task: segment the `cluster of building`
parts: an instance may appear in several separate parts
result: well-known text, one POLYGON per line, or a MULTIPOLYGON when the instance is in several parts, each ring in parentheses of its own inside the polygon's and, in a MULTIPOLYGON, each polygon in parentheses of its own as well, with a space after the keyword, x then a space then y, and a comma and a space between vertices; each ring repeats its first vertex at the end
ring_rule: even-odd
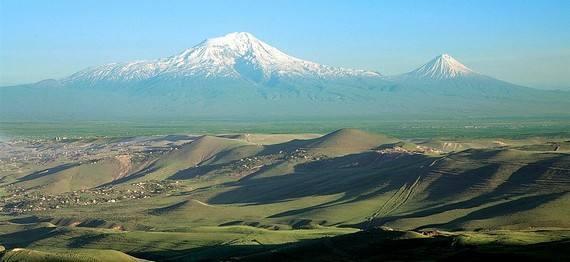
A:
POLYGON ((4 213, 15 214, 21 214, 31 212, 45 211, 55 209, 103 204, 110 204, 133 199, 143 199, 171 192, 181 185, 177 181, 151 181, 139 182, 119 187, 107 187, 79 190, 58 194, 51 194, 40 191, 28 191, 15 186, 11 186, 7 187, 7 195, 0 199, 0 211, 4 213))

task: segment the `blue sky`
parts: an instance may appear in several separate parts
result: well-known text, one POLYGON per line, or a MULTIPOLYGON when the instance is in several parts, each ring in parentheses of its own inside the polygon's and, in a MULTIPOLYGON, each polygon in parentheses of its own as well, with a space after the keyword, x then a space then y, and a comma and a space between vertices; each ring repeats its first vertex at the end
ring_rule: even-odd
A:
POLYGON ((87 67, 112 62, 157 58, 172 55, 205 39, 236 31, 248 31, 264 41, 294 56, 329 65, 375 70, 388 75, 410 71, 437 55, 447 52, 474 70, 511 82, 541 88, 570 89, 570 1, 565 0, 437 1, 293 1, 230 1, 153 1, 149 0, 123 1, 88 0, 78 1, 58 1, 0 0, 0 85, 27 83, 49 78, 60 78, 87 67))

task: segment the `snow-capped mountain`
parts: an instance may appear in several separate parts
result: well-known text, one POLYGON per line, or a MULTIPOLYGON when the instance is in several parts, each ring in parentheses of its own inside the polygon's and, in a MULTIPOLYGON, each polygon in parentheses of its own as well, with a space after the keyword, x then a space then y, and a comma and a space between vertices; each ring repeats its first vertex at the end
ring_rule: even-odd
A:
POLYGON ((435 80, 450 79, 468 76, 475 76, 479 74, 470 69, 448 54, 443 54, 436 57, 427 63, 423 65, 415 70, 406 74, 404 76, 420 79, 430 79, 435 80))
POLYGON ((304 60, 291 56, 261 41, 251 34, 243 32, 236 32, 220 37, 208 39, 193 47, 173 56, 154 60, 109 64, 88 69, 77 73, 64 80, 65 82, 128 81, 139 81, 154 78, 178 79, 183 78, 240 78, 258 81, 268 80, 272 78, 293 78, 297 77, 306 78, 332 78, 355 77, 381 77, 379 73, 370 71, 349 69, 327 66, 304 60))
POLYGON ((516 96, 527 93, 527 88, 493 78, 489 76, 481 74, 469 68, 448 54, 441 54, 413 71, 397 76, 390 78, 408 92, 422 92, 447 96, 464 97, 483 97, 487 98, 494 97, 506 98, 516 96))
POLYGON ((132 117, 143 119, 173 119, 197 117, 230 119, 243 117, 250 118, 333 117, 383 117, 414 116, 437 117, 459 114, 465 116, 480 115, 484 116, 515 115, 531 110, 538 115, 569 115, 570 92, 560 93, 535 90, 515 85, 475 72, 447 54, 439 56, 411 72, 391 77, 383 77, 377 72, 341 68, 322 65, 290 56, 247 33, 231 33, 224 36, 206 40, 174 56, 154 60, 109 64, 84 70, 60 80, 49 80, 27 85, 0 88, 0 119, 84 119, 88 117, 95 119, 128 119, 132 117))

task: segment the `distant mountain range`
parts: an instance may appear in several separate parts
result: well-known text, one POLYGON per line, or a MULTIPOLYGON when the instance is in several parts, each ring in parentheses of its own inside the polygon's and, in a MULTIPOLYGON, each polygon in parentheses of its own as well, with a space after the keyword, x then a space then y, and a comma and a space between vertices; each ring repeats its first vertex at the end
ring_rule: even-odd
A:
POLYGON ((316 117, 325 116, 394 117, 491 116, 570 115, 570 92, 545 91, 523 87, 506 82, 475 72, 447 54, 440 55, 417 69, 399 76, 384 76, 377 72, 327 66, 290 56, 247 33, 239 32, 207 40, 174 56, 153 60, 109 64, 83 70, 63 79, 42 81, 34 84, 0 88, 0 108, 3 119, 87 119, 129 118, 230 117, 316 117))

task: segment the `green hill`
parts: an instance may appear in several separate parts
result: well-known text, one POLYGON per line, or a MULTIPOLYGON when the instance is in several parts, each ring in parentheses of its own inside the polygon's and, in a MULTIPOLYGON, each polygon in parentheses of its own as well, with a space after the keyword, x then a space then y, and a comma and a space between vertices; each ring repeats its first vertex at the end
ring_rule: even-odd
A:
POLYGON ((389 137, 384 135, 365 132, 357 129, 341 129, 320 137, 305 142, 307 143, 303 147, 312 152, 321 153, 329 155, 343 155, 352 153, 356 153, 372 149, 381 145, 393 143, 399 141, 398 139, 389 137))
POLYGON ((222 164, 255 154, 263 149, 262 146, 249 143, 241 140, 226 138, 211 136, 204 136, 160 158, 152 165, 150 173, 146 178, 149 179, 164 179, 180 171, 201 166, 222 164))
POLYGON ((40 262, 49 261, 72 262, 105 262, 109 261, 124 262, 134 262, 138 261, 137 259, 118 251, 110 250, 84 250, 86 249, 71 251, 49 252, 18 248, 6 252, 2 257, 2 261, 7 262, 40 262))
POLYGON ((56 167, 39 171, 19 178, 15 185, 28 189, 38 189, 47 193, 60 193, 91 188, 110 183, 116 180, 123 179, 136 171, 146 164, 142 163, 133 162, 129 155, 119 155, 119 156, 77 163, 64 164, 56 167))
POLYGON ((375 259, 386 259, 366 246, 402 247, 395 253, 411 259, 427 252, 432 259, 465 258, 468 254, 487 255, 512 248, 519 254, 526 254, 523 248, 509 245, 520 242, 539 252, 567 244, 566 231, 570 224, 570 154, 563 139, 532 138, 527 140, 485 139, 468 143, 461 139, 440 143, 436 141, 403 140, 353 129, 342 129, 320 137, 301 137, 287 141, 264 136, 205 136, 137 162, 113 157, 91 162, 75 162, 18 176, 15 183, 6 185, 0 217, 0 243, 10 249, 24 247, 43 252, 52 246, 59 248, 113 249, 138 257, 161 260, 173 256, 180 260, 201 258, 208 259, 237 258, 246 260, 283 259, 300 259, 297 254, 314 255, 316 259, 330 260, 323 252, 341 249, 341 257, 351 257, 363 252, 372 252, 375 259), (363 232, 326 240, 307 240, 321 237, 353 233, 359 230, 363 232), (433 230, 444 230, 451 233, 433 237, 433 230), (79 195, 61 193, 85 188, 79 195), (57 204, 76 197, 81 199, 74 203, 57 204), (38 201, 58 201, 55 209, 52 202, 39 206, 38 201), (475 253, 463 252, 470 246, 477 246, 475 253), (378 231, 379 227, 397 229, 393 232, 378 231), (14 191, 13 185, 23 186, 24 191, 14 191), (441 250, 442 255, 427 250, 441 250))
POLYGON ((474 232, 465 232, 458 234, 435 231, 425 233, 435 236, 426 236, 417 232, 409 231, 386 230, 376 228, 368 230, 334 237, 301 242, 294 244, 275 246, 267 250, 262 250, 249 255, 235 256, 233 260, 244 261, 386 261, 458 261, 480 261, 486 259, 501 259, 543 261, 564 261, 569 259, 570 255, 565 251, 570 245, 567 231, 557 232, 515 232, 507 231, 478 233, 474 232))

